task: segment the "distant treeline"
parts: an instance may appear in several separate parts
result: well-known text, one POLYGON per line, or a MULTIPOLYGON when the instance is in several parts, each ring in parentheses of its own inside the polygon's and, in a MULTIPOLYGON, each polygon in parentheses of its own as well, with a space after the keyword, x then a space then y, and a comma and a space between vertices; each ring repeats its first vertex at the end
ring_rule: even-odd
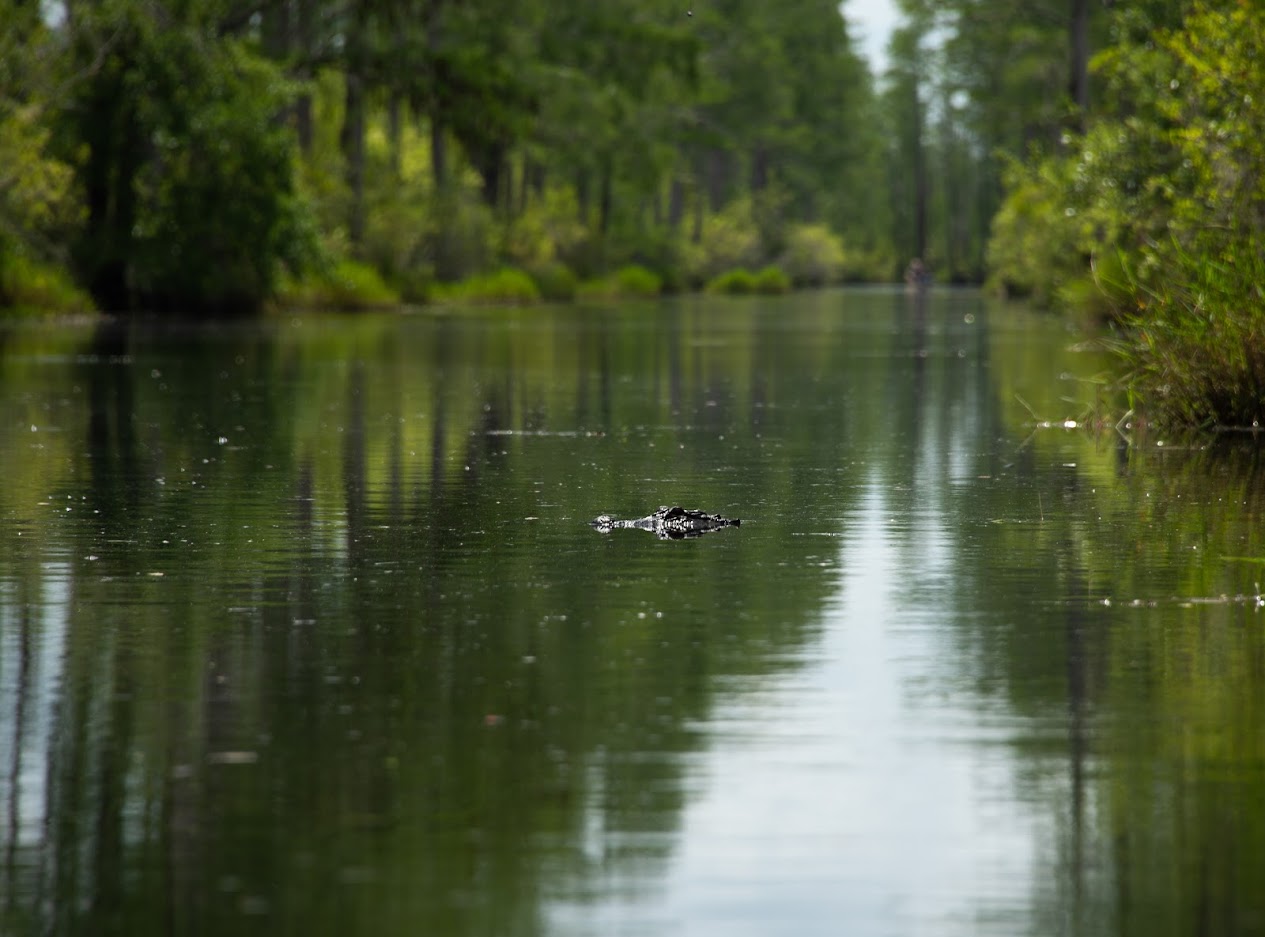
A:
POLYGON ((880 96, 836 0, 723 0, 689 5, 673 0, 433 0, 0 0, 0 300, 5 305, 61 308, 91 301, 106 310, 253 310, 274 296, 426 299, 447 284, 513 267, 547 287, 599 278, 632 264, 650 271, 665 289, 699 287, 730 271, 778 263, 791 284, 896 277, 915 248, 904 191, 889 182, 912 157, 888 130, 890 105, 880 96))
POLYGON ((408 300, 523 301, 703 288, 742 292, 853 280, 896 280, 914 257, 940 282, 979 282, 1047 304, 1094 309, 1118 326, 1139 398, 1153 414, 1185 423, 1250 425, 1265 419, 1265 251, 1265 8, 1247 0, 1032 0, 898 0, 905 19, 889 43, 889 69, 876 81, 833 0, 589 0, 0 0, 0 308, 249 312, 270 301, 354 306, 408 300))

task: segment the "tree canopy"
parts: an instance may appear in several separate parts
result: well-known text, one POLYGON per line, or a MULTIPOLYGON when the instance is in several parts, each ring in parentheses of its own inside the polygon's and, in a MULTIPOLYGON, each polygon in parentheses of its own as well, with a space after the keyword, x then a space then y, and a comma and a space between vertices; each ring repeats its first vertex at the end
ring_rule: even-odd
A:
POLYGON ((401 291, 425 294, 426 284, 512 265, 560 263, 588 276, 631 261, 649 265, 668 283, 700 283, 722 262, 708 253, 709 233, 738 228, 752 245, 744 264, 777 259, 802 226, 821 226, 835 243, 846 244, 854 267, 894 265, 877 178, 883 170, 874 83, 834 0, 718 0, 691 11, 669 0, 465 0, 110 0, 39 7, 24 0, 0 0, 6 66, 0 77, 0 115, 11 168, 0 182, 0 253, 63 265, 107 309, 237 310, 258 307, 285 277, 350 259, 369 264, 401 291))

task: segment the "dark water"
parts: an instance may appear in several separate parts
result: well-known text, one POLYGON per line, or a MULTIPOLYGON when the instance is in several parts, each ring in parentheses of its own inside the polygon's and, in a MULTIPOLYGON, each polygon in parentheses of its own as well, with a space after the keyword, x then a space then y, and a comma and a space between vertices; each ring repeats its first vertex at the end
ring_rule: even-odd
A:
POLYGON ((962 294, 871 291, 752 301, 693 300, 651 307, 289 320, 208 328, 8 327, 0 338, 0 932, 11 934, 577 935, 1252 934, 1265 932, 1265 754, 1264 475, 1255 447, 1232 439, 1209 451, 1040 422, 1093 421, 1108 362, 1058 323, 962 294), (600 512, 633 517, 672 502, 743 518, 743 526, 685 542, 586 526, 600 512))

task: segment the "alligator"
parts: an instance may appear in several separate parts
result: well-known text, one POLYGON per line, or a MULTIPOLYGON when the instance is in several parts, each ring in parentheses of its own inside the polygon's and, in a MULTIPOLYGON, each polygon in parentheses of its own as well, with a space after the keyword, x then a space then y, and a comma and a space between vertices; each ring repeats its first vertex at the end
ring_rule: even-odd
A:
POLYGON ((679 506, 661 506, 658 510, 648 516, 633 520, 621 520, 605 514, 597 516, 589 525, 602 532, 618 529, 640 529, 654 532, 660 539, 680 539, 696 537, 728 527, 740 526, 740 519, 730 519, 717 514, 710 514, 702 511, 685 509, 679 506))

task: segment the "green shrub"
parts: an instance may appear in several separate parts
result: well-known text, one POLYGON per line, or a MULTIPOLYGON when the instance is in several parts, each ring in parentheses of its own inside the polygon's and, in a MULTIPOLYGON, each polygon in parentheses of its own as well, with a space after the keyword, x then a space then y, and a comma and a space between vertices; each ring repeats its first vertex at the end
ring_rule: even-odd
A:
POLYGON ((1120 317, 1129 329, 1127 340, 1118 347, 1130 365, 1130 391, 1147 416, 1160 425, 1188 427, 1240 427, 1265 425, 1265 314, 1261 285, 1265 280, 1265 246, 1244 232, 1214 230, 1204 233, 1195 249, 1172 251, 1169 283, 1162 290, 1149 290, 1135 310, 1120 317))
POLYGON ((576 299, 590 301, 615 300, 620 298, 617 284, 610 276, 605 278, 584 280, 577 285, 576 299))
POLYGON ((428 234, 423 251, 436 276, 443 281, 454 281, 469 277, 478 279, 477 271, 490 267, 495 255, 494 245, 497 235, 496 223, 490 208, 472 192, 454 191, 437 194, 432 201, 431 216, 434 227, 428 234))
POLYGON ((775 265, 769 265, 756 272, 753 277, 753 287, 755 292, 763 294, 782 294, 790 291, 792 287, 790 279, 782 269, 775 265))
POLYGON ((661 292, 678 294, 689 287, 687 272, 685 244, 677 234, 670 232, 647 232, 641 231, 631 236, 626 243, 621 243, 614 251, 619 257, 621 262, 634 264, 650 269, 660 280, 661 292))
POLYGON ((453 284, 437 286, 434 295, 435 301, 469 305, 522 305, 536 303, 541 300, 541 292, 532 278, 525 272, 512 268, 502 268, 493 272, 472 276, 453 284))
POLYGON ((0 309, 25 315, 36 314, 66 314, 92 312, 94 308, 91 298, 74 284, 68 273, 59 267, 34 261, 15 253, 6 253, 0 247, 0 309))
POLYGON ((561 260, 565 263, 589 237, 579 218, 578 206, 572 189, 548 189, 542 197, 533 197, 529 205, 505 227, 499 252, 512 264, 530 270, 561 260))
POLYGON ((274 300, 281 307, 324 308, 350 311, 389 307, 399 303, 399 295, 386 285, 376 270, 365 264, 346 259, 335 263, 327 269, 311 272, 297 279, 283 275, 274 300))
POLYGON ((727 271, 713 278, 705 286, 706 292, 736 295, 744 295, 756 293, 769 294, 777 294, 789 292, 793 285, 784 272, 775 265, 769 265, 754 273, 742 267, 727 271))
POLYGON ((621 268, 614 274, 620 296, 645 298, 658 296, 662 290, 662 279, 652 271, 641 265, 632 264, 621 268))
POLYGON ((542 299, 553 302, 566 302, 575 299, 578 285, 577 277, 566 265, 558 261, 552 261, 535 265, 527 270, 542 299))
POLYGON ((628 265, 606 277, 581 283, 577 292, 579 298, 590 300, 608 300, 657 297, 662 291, 662 281, 655 273, 639 265, 628 265))
POLYGON ((705 287, 706 292, 734 295, 747 295, 756 291, 756 277, 749 270, 739 267, 718 275, 709 280, 705 287))
POLYGON ((609 246, 605 240, 596 236, 587 236, 578 240, 559 252, 558 258, 577 274, 578 279, 587 282, 600 280, 604 271, 609 269, 609 246))
POLYGON ((1074 207, 1068 204, 1070 161, 1062 158, 1046 159, 1032 167, 1012 163, 1005 175, 1007 194, 993 222, 987 250, 987 263, 991 272, 987 285, 990 291, 1006 297, 1028 298, 1039 307, 1052 307, 1066 283, 1085 272, 1086 268, 1078 248, 1081 224, 1074 207))
POLYGON ((897 259, 893 251, 889 249, 878 248, 867 250, 854 250, 845 248, 845 260, 841 275, 842 283, 888 283, 900 280, 904 271, 904 266, 897 259))
POLYGON ((842 279, 846 258, 842 242, 827 226, 819 224, 800 224, 790 226, 786 235, 786 247, 778 263, 796 287, 818 287, 838 283, 842 279))
POLYGON ((357 252, 390 282, 401 286, 401 293, 416 293, 417 284, 433 278, 433 260, 427 252, 434 247, 435 237, 430 209, 431 199, 418 180, 400 180, 392 187, 378 186, 366 193, 366 225, 363 242, 357 252))
POLYGON ((751 268, 764 261, 760 231, 754 217, 752 203, 748 197, 736 200, 718 214, 705 219, 699 243, 687 245, 683 258, 686 275, 692 285, 702 286, 726 271, 741 267, 751 268))
POLYGON ((435 281, 431 270, 425 266, 414 266, 396 274, 390 278, 389 285, 397 291, 401 302, 409 304, 421 305, 431 301, 435 288, 435 281))
POLYGON ((665 292, 679 292, 691 286, 691 278, 687 271, 687 246, 673 234, 636 231, 629 234, 618 233, 603 237, 596 235, 574 241, 559 251, 558 257, 586 283, 585 290, 590 295, 597 293, 608 296, 620 295, 617 282, 605 283, 611 271, 627 267, 635 267, 651 273, 657 278, 658 286, 655 295, 665 292))
POLYGON ((588 279, 579 285, 576 295, 586 300, 629 300, 658 296, 663 290, 663 283, 655 273, 637 264, 631 264, 620 268, 609 276, 598 279, 588 279))
MULTIPOLYGON (((119 166, 131 158, 111 149, 124 144, 100 132, 96 122, 106 118, 81 102, 71 111, 85 116, 77 130, 89 141, 113 140, 84 147, 91 154, 82 171, 88 179, 101 170, 121 173, 112 185, 127 186, 135 200, 135 220, 126 234, 90 217, 77 251, 82 277, 99 291, 116 294, 120 288, 103 275, 121 258, 126 261, 129 299, 145 307, 183 313, 195 310, 238 313, 258 308, 275 290, 281 264, 297 265, 306 258, 313 230, 296 189, 291 133, 275 117, 288 103, 290 87, 279 68, 255 55, 245 42, 203 40, 194 28, 178 27, 145 32, 142 49, 107 57, 110 71, 83 85, 145 89, 145 105, 127 104, 121 96, 109 103, 117 115, 137 113, 135 132, 148 142, 130 180, 119 166), (172 72, 149 70, 159 61, 180 62, 180 79, 172 72)), ((108 302, 125 302, 123 295, 98 296, 108 302)))

